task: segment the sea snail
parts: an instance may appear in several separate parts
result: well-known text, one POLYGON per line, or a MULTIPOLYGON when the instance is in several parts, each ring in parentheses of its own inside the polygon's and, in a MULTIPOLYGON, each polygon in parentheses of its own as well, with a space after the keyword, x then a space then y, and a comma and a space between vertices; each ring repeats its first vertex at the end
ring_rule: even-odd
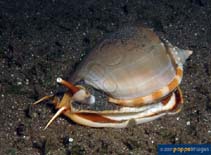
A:
POLYGON ((35 104, 39 103, 47 99, 52 99, 52 102, 58 110, 57 112, 47 125, 46 128, 50 125, 53 120, 61 114, 63 114, 72 120, 82 125, 93 127, 110 127, 119 128, 126 127, 131 122, 138 124, 153 120, 167 114, 173 114, 179 112, 181 109, 183 102, 182 94, 179 85, 181 82, 183 74, 183 65, 188 58, 192 53, 192 51, 180 49, 174 46, 165 40, 161 40, 151 29, 140 26, 131 26, 129 27, 125 27, 114 33, 102 41, 92 50, 89 53, 70 77, 69 82, 58 77, 57 82, 68 88, 68 91, 60 98, 55 95, 44 97, 34 103, 35 104), (102 101, 97 98, 99 93, 104 94, 106 100, 105 104, 100 104, 101 108, 95 108, 102 101))

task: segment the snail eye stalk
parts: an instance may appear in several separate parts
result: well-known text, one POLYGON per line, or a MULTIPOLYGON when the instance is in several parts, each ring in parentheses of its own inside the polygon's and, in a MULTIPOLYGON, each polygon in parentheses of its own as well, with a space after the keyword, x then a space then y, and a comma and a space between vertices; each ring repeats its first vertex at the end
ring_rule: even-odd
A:
POLYGON ((77 87, 72 84, 71 82, 63 80, 62 78, 57 78, 57 83, 64 85, 66 87, 74 94, 80 90, 81 89, 77 87))

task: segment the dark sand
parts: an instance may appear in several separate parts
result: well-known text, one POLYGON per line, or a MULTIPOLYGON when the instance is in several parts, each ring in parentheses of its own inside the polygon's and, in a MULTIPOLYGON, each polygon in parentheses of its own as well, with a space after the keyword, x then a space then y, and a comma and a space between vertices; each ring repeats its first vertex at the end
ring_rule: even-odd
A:
POLYGON ((154 0, 134 0, 130 1, 124 0, 102 1, 86 0, 71 0, 54 0, 50 1, 44 0, 21 0, 17 1, 7 0, 0 0, 0 7, 0 98, 0 155, 7 155, 84 155, 98 154, 129 155, 127 154, 141 155, 156 154, 157 148, 157 144, 170 143, 176 144, 181 143, 211 143, 211 1, 201 0, 184 0, 172 1, 162 0, 158 1, 154 0), (185 71, 183 80, 181 85, 184 95, 185 102, 183 110, 179 114, 162 118, 158 120, 136 126, 123 129, 112 129, 108 128, 100 129, 90 128, 78 125, 69 120, 64 117, 59 117, 45 132, 43 129, 47 122, 56 112, 53 107, 45 104, 40 104, 33 108, 30 107, 31 103, 43 96, 51 93, 51 91, 56 92, 59 88, 55 80, 59 76, 63 77, 67 80, 69 74, 95 44, 107 34, 114 31, 124 25, 129 23, 142 23, 154 29, 156 33, 169 40, 172 44, 185 49, 192 49, 194 53, 184 66, 185 71), (73 142, 70 141, 72 137, 73 142))

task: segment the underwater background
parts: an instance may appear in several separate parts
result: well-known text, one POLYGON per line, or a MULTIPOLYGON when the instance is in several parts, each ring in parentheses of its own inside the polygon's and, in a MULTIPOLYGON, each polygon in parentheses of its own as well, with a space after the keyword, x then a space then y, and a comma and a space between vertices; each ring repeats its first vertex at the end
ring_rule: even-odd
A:
POLYGON ((97 155, 107 154, 118 155, 152 155, 157 154, 157 144, 192 144, 211 143, 211 1, 207 0, 179 0, 175 1, 165 0, 64 0, 20 0, 16 1, 8 0, 0 0, 0 121, 0 155, 7 155, 97 155), (184 66, 184 77, 181 86, 184 97, 184 106, 181 112, 177 115, 167 116, 157 120, 147 123, 122 129, 105 128, 101 129, 92 128, 81 126, 64 117, 58 117, 47 130, 43 130, 46 124, 55 113, 56 111, 52 105, 44 104, 40 104, 35 107, 30 106, 32 103, 41 97, 47 95, 60 89, 56 81, 56 77, 62 77, 67 80, 70 74, 87 53, 107 34, 115 31, 123 26, 132 23, 141 23, 153 29, 159 36, 167 39, 174 45, 184 49, 188 49, 193 50, 193 54, 184 66))

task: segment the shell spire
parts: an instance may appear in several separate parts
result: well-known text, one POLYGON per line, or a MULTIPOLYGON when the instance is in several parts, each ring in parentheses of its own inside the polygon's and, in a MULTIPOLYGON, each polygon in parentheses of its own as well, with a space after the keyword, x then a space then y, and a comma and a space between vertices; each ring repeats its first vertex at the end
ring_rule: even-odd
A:
POLYGON ((191 54, 192 56, 193 51, 189 50, 185 50, 177 48, 176 49, 177 55, 179 60, 183 65, 187 59, 188 59, 191 54))
POLYGON ((181 49, 177 47, 173 47, 172 45, 168 43, 168 47, 170 52, 173 57, 173 58, 177 65, 183 65, 188 58, 192 55, 193 51, 189 50, 187 50, 181 49))

